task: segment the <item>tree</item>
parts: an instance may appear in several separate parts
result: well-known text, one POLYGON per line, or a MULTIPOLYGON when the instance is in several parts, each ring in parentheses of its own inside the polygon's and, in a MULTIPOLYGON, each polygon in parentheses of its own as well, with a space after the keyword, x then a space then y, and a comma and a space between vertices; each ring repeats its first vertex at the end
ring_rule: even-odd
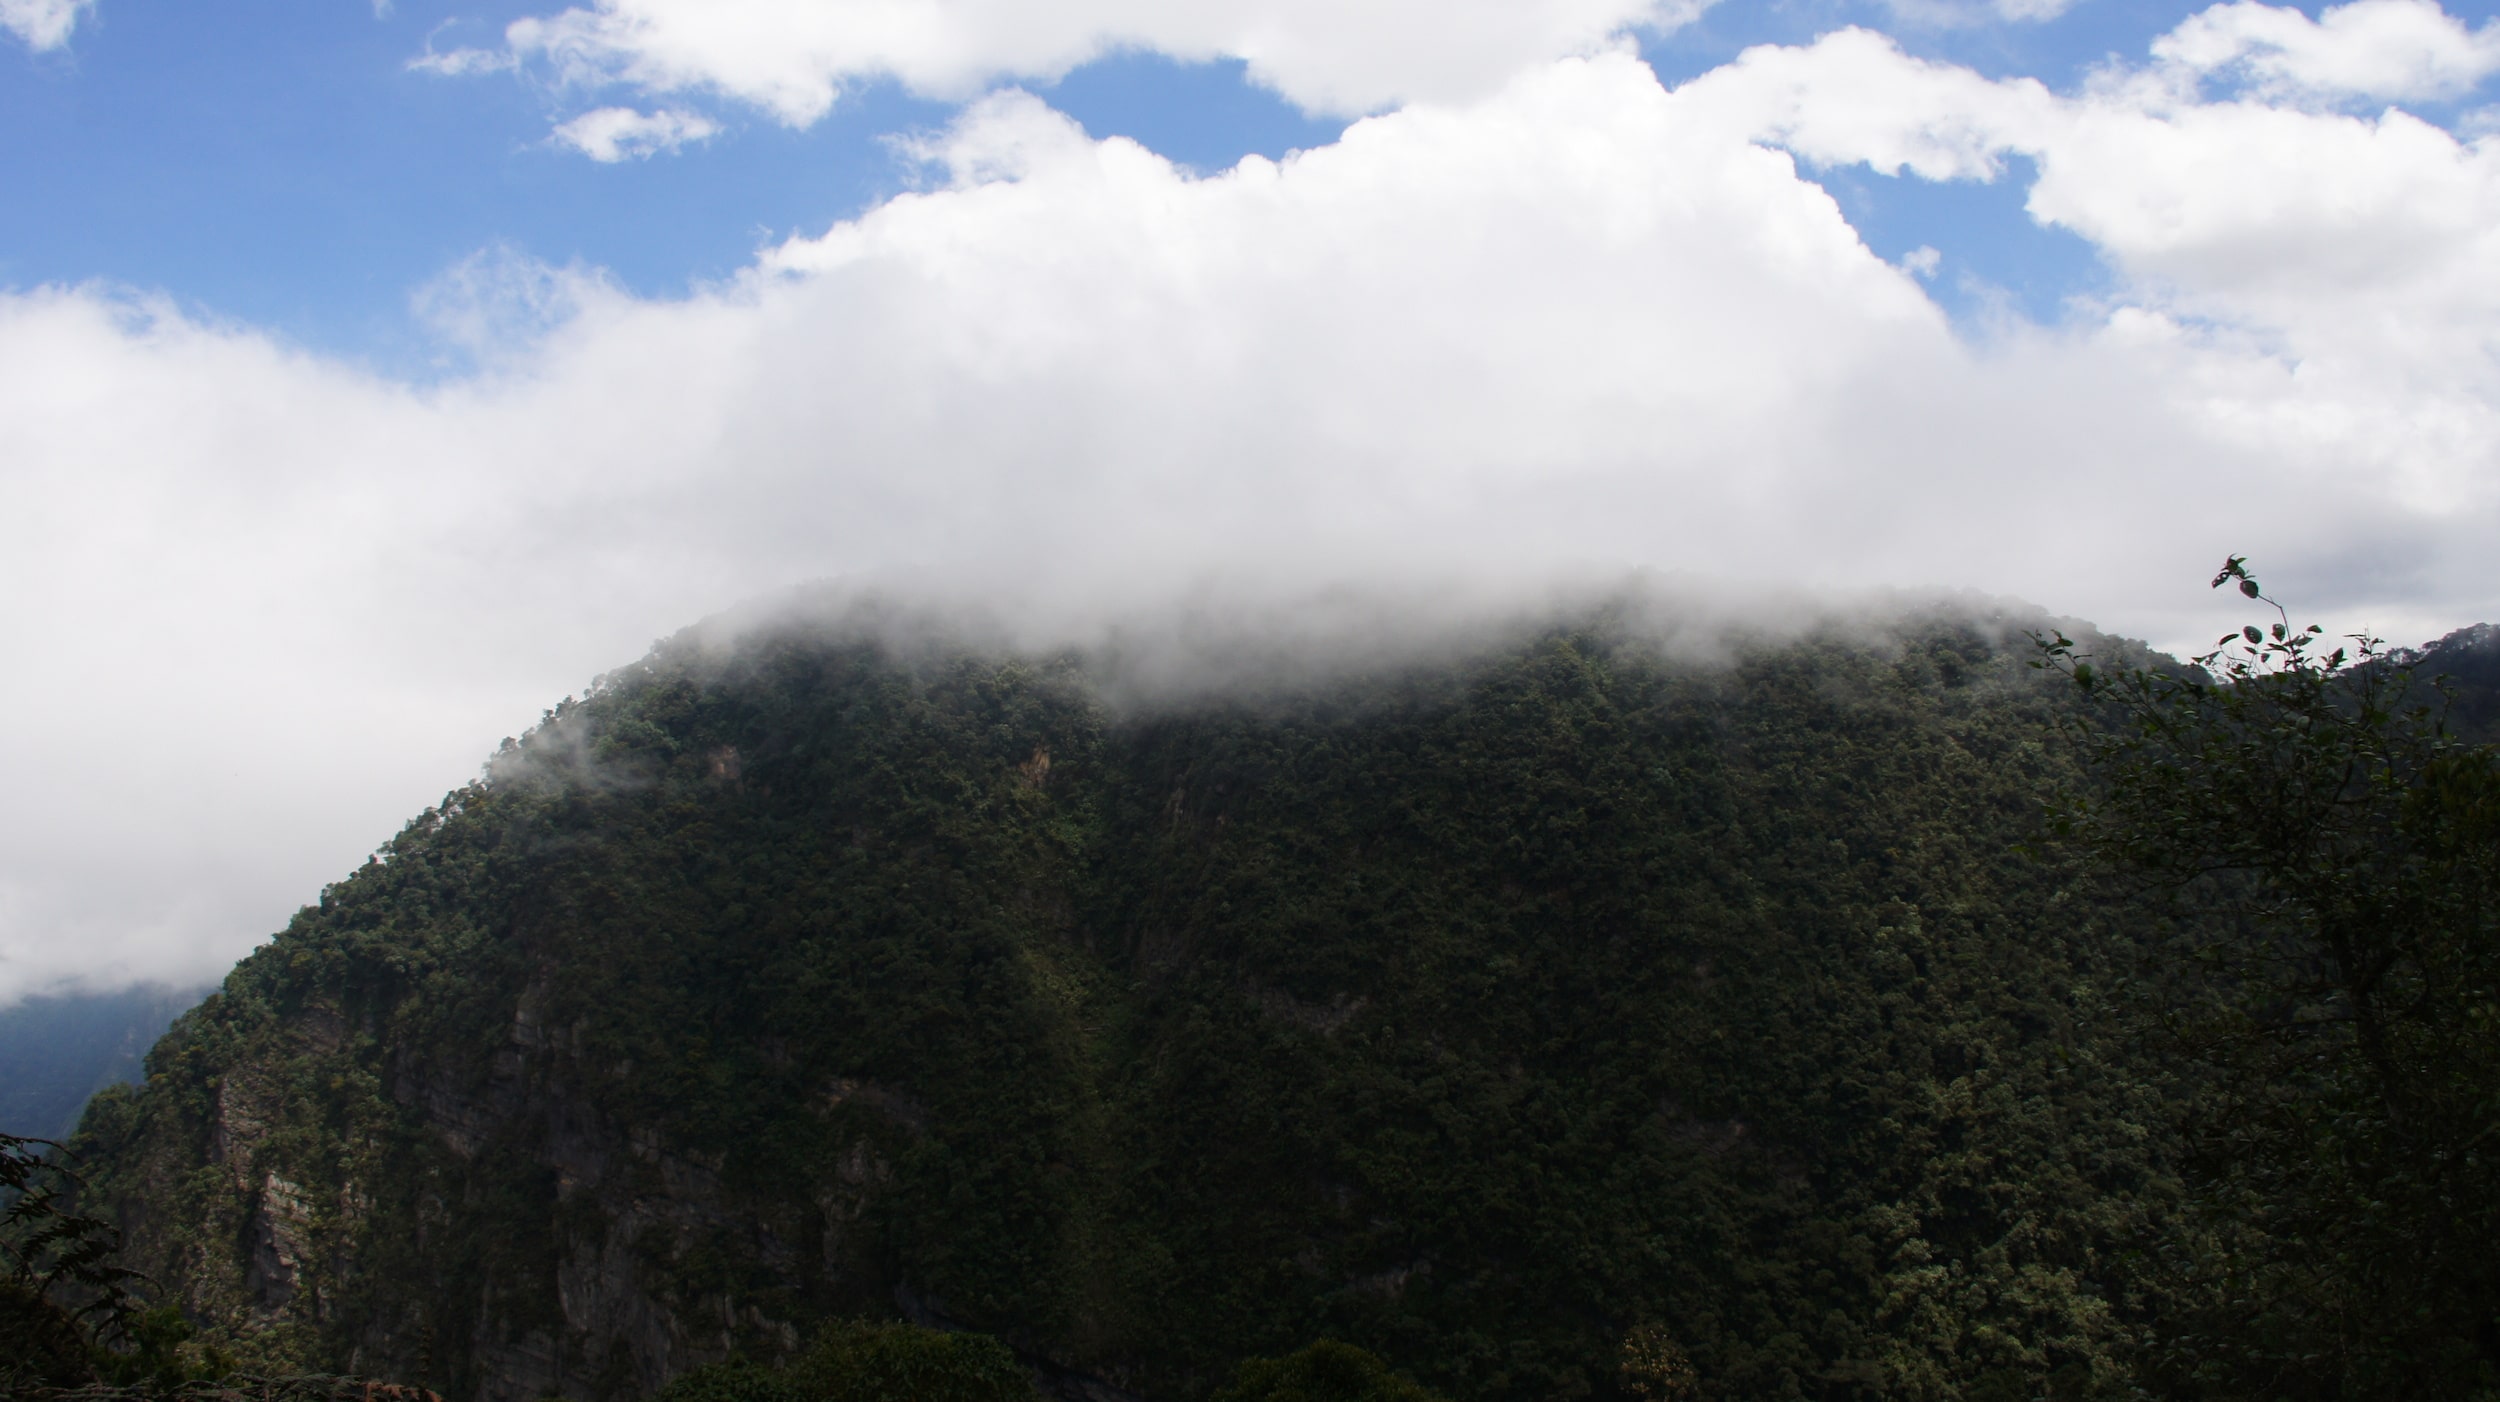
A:
POLYGON ((139 1311, 127 1288, 138 1276, 114 1263, 121 1235, 107 1222, 66 1209, 63 1199, 76 1177, 46 1153, 60 1148, 50 1140, 0 1134, 0 1293, 0 1384, 65 1386, 92 1380, 98 1343, 123 1339, 139 1311))
POLYGON ((1644 1402, 1681 1402, 1692 1395, 1698 1385, 1697 1374, 1681 1346, 1658 1324, 1637 1325, 1626 1333, 1620 1352, 1619 1373, 1624 1391, 1644 1402))
POLYGON ((781 1369, 736 1360, 702 1367, 675 1380, 661 1393, 661 1402, 1034 1402, 1033 1382, 1005 1345, 986 1335, 938 1330, 896 1322, 842 1321, 828 1326, 808 1351, 781 1369))
POLYGON ((1004 1344, 988 1335, 938 1330, 904 1323, 846 1322, 829 1327, 812 1351, 788 1370, 800 1397, 815 1402, 1033 1402, 1033 1381, 1004 1344))
POLYGON ((2153 1369, 2172 1391, 2234 1397, 2478 1397, 2500 1387, 2500 903, 2500 756, 2449 734, 2443 692, 2366 634, 2331 646, 2319 627, 2296 628, 2235 555, 2213 580, 2274 611, 2274 622, 2227 635, 2190 667, 2099 667, 2062 633, 2040 640, 2038 664, 2068 673, 2092 701, 2077 736, 2103 783, 2052 805, 2052 829, 2142 883, 2176 913, 2179 934, 2145 984, 2158 1029, 2190 1067, 2189 1172, 2207 1235, 2167 1246, 2190 1309, 2166 1321, 2153 1369))
POLYGON ((1392 1371, 1384 1361, 1362 1348, 1325 1338, 1283 1358, 1245 1360, 1233 1385, 1217 1392, 1212 1402, 1442 1402, 1437 1396, 1407 1376, 1392 1371))

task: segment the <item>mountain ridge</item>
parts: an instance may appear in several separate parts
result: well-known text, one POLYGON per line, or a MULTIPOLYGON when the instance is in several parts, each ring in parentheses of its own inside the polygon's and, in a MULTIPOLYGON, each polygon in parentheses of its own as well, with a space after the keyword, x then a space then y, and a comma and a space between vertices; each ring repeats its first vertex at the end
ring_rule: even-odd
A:
POLYGON ((731 1351, 773 1357, 837 1313, 895 1313, 999 1334, 1070 1388, 1198 1397, 1241 1357, 1346 1336, 1458 1398, 1615 1394, 1611 1351, 1635 1324, 1671 1326, 1714 1396, 1944 1395, 1988 1385, 2091 1395, 2119 1386, 2149 1288, 2120 1265, 2171 1212, 2162 1087, 2114 1037, 2110 999, 2141 930, 2077 875, 2015 854, 2043 784, 2069 772, 2050 720, 2072 702, 2024 662, 2021 619, 1943 616, 1740 643, 1703 664, 1586 617, 1461 656, 1263 697, 1138 708, 1104 703, 1081 655, 1003 656, 785 621, 725 649, 687 634, 563 708, 254 955, 151 1055, 146 1088, 100 1099, 79 1138, 144 1265, 246 1356, 399 1375, 465 1397, 629 1397, 731 1351))

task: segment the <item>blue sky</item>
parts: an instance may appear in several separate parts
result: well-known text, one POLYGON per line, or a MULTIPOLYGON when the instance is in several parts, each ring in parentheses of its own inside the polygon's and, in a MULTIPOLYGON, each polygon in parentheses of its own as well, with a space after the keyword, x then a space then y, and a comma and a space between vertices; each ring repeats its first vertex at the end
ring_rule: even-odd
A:
POLYGON ((545 145, 552 96, 520 82, 446 79, 407 68, 429 40, 495 32, 521 8, 404 4, 380 16, 355 3, 201 5, 180 0, 120 0, 83 23, 67 52, 11 54, 0 119, 16 137, 0 155, 0 276, 15 285, 100 278, 170 293, 210 314, 273 328, 305 343, 399 367, 425 351, 409 307, 416 288, 477 250, 504 245, 554 263, 597 265, 638 291, 664 296, 730 273, 750 258, 763 231, 817 230, 896 188, 896 171, 879 135, 945 119, 947 107, 872 88, 808 132, 757 121, 687 158, 604 167, 545 145))
MULTIPOLYGON (((582 95, 535 79, 439 76, 408 67, 427 50, 492 43, 509 22, 548 7, 399 0, 379 13, 362 4, 109 0, 83 17, 67 47, 40 53, 16 42, 0 60, 0 190, 0 286, 104 280, 172 294, 187 305, 405 374, 429 374, 443 354, 410 312, 415 289, 480 249, 509 248, 550 263, 597 266, 642 295, 673 296, 745 266, 760 244, 850 218, 905 186, 908 176, 881 138, 944 123, 959 104, 911 96, 891 81, 860 83, 821 122, 796 131, 755 112, 734 113, 723 136, 671 156, 601 166, 546 141, 551 118, 580 108, 582 95)), ((1712 69, 1753 43, 1800 43, 1847 23, 1879 25, 1913 53, 2068 87, 2112 55, 2136 55, 2196 7, 2150 0, 2088 0, 2043 23, 1903 23, 1882 5, 1728 2, 1670 33, 1640 35, 1643 56, 1670 83, 1712 69)), ((1951 260, 1934 293, 1957 316, 1978 316, 2001 290, 2026 317, 2054 320, 2063 297, 2097 287, 2100 267, 2086 243, 2025 216, 2022 181, 1934 183, 1843 169, 1818 173, 1871 248, 1890 259, 1929 245, 1951 260)), ((1053 82, 1026 82, 1095 135, 1124 135, 1199 171, 1333 141, 1346 119, 1306 113, 1246 79, 1241 60, 1187 62, 1136 50, 1093 60, 1053 82)), ((2455 4, 2451 14, 2487 21, 2489 5, 2455 4)))
POLYGON ((820 579, 987 614, 1034 646, 1147 636, 1211 614, 1324 632, 1346 598, 1419 631, 1648 573, 1705 615, 1774 626, 1842 600, 2010 596, 2182 649, 2245 621, 2202 585, 2225 553, 2247 554, 2303 617, 2417 643, 2500 609, 2500 28, 2490 1, 2360 0, 2337 6, 2074 0, 644 0, 391 1, 0 0, 0 655, 41 661, 0 675, 0 1003, 33 991, 210 977, 561 697, 693 620, 820 579))

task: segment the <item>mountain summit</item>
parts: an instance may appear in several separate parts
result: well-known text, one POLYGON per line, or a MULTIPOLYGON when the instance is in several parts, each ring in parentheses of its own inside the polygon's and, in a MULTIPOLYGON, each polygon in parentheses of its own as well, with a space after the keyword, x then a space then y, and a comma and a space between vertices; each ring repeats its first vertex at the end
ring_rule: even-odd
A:
POLYGON ((1070 1396, 1202 1398, 1243 1358, 1343 1338, 1459 1400, 1618 1394, 1626 1338, 1671 1338, 1717 1396, 2087 1396, 2118 1378, 2149 1289, 2133 1273, 2172 1205, 2161 1078, 2133 1070, 2109 1000, 2143 933, 2069 869, 2016 852, 2068 760, 2049 720, 2073 699, 2032 668, 2015 623, 1954 615, 1729 643, 1715 659, 1664 648, 1601 614, 1452 652, 1250 692, 1125 701, 1086 654, 1038 656, 819 620, 685 634, 562 708, 295 919, 156 1048, 144 1087, 99 1099, 80 1144, 144 1267, 245 1360, 392 1375, 477 1399, 638 1397, 706 1360, 786 1355, 823 1319, 878 1314, 996 1334, 1070 1396))

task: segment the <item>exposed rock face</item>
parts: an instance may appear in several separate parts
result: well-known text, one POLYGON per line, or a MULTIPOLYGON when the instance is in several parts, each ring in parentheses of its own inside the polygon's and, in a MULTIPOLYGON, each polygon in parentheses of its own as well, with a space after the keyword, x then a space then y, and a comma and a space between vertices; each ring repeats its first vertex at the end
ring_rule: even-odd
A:
POLYGON ((549 1036, 531 1009, 539 991, 532 985, 515 1001, 508 1044, 493 1055, 483 1084, 459 1085, 441 1069, 411 1065, 391 1093, 437 1141, 444 1157, 434 1173, 474 1181, 500 1156, 522 1159, 569 1228, 547 1240, 553 1311, 531 1316, 529 1328, 510 1329, 487 1280, 471 1340, 474 1395, 486 1402, 579 1392, 586 1381, 601 1395, 647 1392, 701 1359, 720 1356, 734 1341, 737 1318, 729 1296, 685 1298, 661 1269, 708 1242, 750 1242, 758 1263, 788 1276, 798 1264, 787 1251, 772 1251, 771 1233, 724 1207, 717 1171, 663 1148, 656 1134, 621 1132, 570 1083, 575 1066, 564 1036, 549 1036))
MULTIPOLYGON (((208 1292, 240 1334, 284 1348, 291 1322, 333 1323, 339 1297, 372 1298, 364 1266, 376 1254, 404 1260, 375 1229, 413 1224, 414 1257, 447 1290, 475 1296, 469 1336, 444 1352, 465 1357, 459 1388, 484 1402, 576 1395, 641 1395, 689 1367, 739 1347, 794 1348, 799 1334, 789 1319, 768 1317, 746 1289, 687 1290, 692 1256, 724 1252, 793 1295, 843 1284, 844 1228, 860 1220, 867 1191, 889 1171, 865 1140, 841 1156, 817 1200, 825 1227, 797 1242, 723 1188, 719 1157, 672 1151, 652 1129, 621 1129, 571 1082, 579 1069, 565 1036, 549 1034, 533 1014, 534 986, 516 999, 507 1043, 485 1058, 483 1078, 462 1076, 412 1053, 392 1058, 387 1111, 399 1150, 378 1174, 343 1173, 328 1189, 336 1204, 315 1210, 312 1188, 283 1176, 272 1162, 295 1162, 285 1138, 308 1117, 285 1112, 247 1072, 222 1080, 209 1124, 209 1161, 226 1170, 218 1194, 241 1219, 240 1278, 208 1292), (561 1225, 536 1243, 548 1296, 517 1312, 495 1266, 477 1274, 443 1269, 431 1251, 483 1194, 521 1185, 496 1179, 517 1165, 561 1225), (376 1191, 412 1209, 412 1221, 373 1220, 376 1191)), ((407 1337, 379 1320, 357 1329, 366 1366, 407 1366, 407 1337)), ((496 1259, 509 1241, 476 1243, 461 1255, 496 1259)), ((850 1082, 843 1097, 880 1101, 878 1088, 850 1082)), ((193 1260, 213 1267, 218 1254, 202 1245, 193 1260)), ((321 1363, 297 1346, 287 1362, 321 1363)))
POLYGON ((2043 871, 2004 854, 2036 792, 2048 701, 1994 636, 1945 626, 1873 649, 1777 653, 1703 675, 1585 632, 1339 693, 1158 713, 1113 712, 1074 666, 789 632, 726 654, 685 643, 611 679, 337 885, 166 1039, 144 1092, 100 1101, 84 1141, 148 1268, 251 1359, 388 1374, 481 1402, 640 1397, 699 1361, 780 1354, 830 1315, 892 1312, 999 1333, 1072 1396, 1199 1395, 1237 1359, 1331 1334, 1373 1346, 1461 1399, 1604 1394, 1625 1329, 1658 1318, 1729 1395, 1777 1396, 1798 1377, 1915 1378, 1941 1396, 1984 1369, 2099 1368, 2120 1330, 2106 1273, 2161 1169, 2144 1099, 2094 1037, 2094 972, 2126 938, 2043 871))

